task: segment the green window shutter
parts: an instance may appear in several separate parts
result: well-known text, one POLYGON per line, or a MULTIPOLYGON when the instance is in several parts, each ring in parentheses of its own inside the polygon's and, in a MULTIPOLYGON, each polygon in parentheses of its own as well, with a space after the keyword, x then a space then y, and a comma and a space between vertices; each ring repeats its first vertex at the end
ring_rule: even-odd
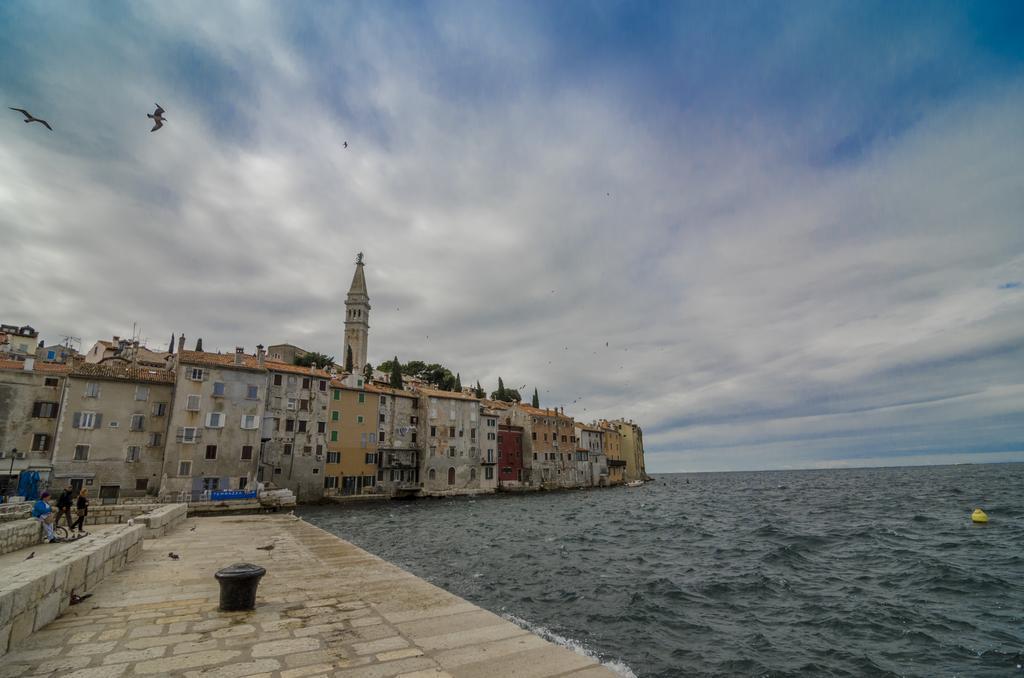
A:
POLYGON ((338 432, 336 431, 332 431, 331 434, 331 441, 333 442, 337 442, 338 440, 338 432))
POLYGON ((340 400, 340 390, 335 389, 334 391, 333 389, 333 399, 337 401, 338 400, 340 400))
POLYGON ((360 403, 364 403, 365 401, 365 395, 364 393, 360 393, 358 397, 358 402, 360 403))
POLYGON ((339 412, 337 411, 332 411, 332 421, 338 421, 339 419, 339 412))

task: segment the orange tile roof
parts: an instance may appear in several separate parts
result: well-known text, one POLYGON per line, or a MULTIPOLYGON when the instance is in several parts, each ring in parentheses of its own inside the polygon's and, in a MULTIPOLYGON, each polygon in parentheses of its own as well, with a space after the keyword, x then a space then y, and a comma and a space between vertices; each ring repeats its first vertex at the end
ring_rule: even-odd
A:
POLYGON ((265 368, 258 366, 257 357, 242 353, 242 365, 235 365, 235 353, 212 353, 200 351, 190 351, 184 350, 178 353, 178 362, 182 364, 255 370, 264 370, 265 368))
POLYGON ((111 363, 90 363, 80 362, 71 368, 69 376, 75 378, 104 379, 109 380, 166 384, 173 384, 175 380, 175 373, 171 370, 127 365, 118 365, 111 363))
POLYGON ((550 410, 540 408, 536 408, 520 403, 515 407, 524 413, 536 416, 561 417, 562 418, 571 419, 572 415, 563 414, 554 409, 550 410))
MULTIPOLYGON (((282 372, 300 374, 320 378, 327 379, 331 378, 331 374, 325 370, 317 368, 296 365, 266 358, 265 363, 266 369, 282 372)), ((232 357, 232 364, 233 362, 233 354, 232 357)))
MULTIPOLYGON (((42 362, 37 360, 34 364, 32 370, 33 372, 61 374, 68 372, 68 366, 60 363, 52 363, 42 362)), ((24 371, 24 361, 5 359, 0 359, 0 369, 22 371, 24 371)))
POLYGON ((594 432, 600 432, 603 430, 597 427, 584 424, 580 422, 575 422, 575 428, 582 430, 586 430, 594 432))
POLYGON ((418 398, 417 394, 407 391, 398 389, 388 386, 383 386, 376 384, 367 384, 364 389, 369 392, 384 394, 388 394, 398 397, 418 398))
POLYGON ((480 402, 480 400, 473 396, 458 392, 445 391, 423 387, 417 387, 415 391, 426 396, 447 399, 466 400, 480 402))

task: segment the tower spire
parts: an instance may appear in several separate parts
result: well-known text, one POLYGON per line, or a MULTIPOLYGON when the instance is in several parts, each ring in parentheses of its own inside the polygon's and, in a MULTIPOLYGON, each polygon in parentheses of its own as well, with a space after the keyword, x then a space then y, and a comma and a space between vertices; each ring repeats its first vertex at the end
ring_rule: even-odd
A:
POLYGON ((368 332, 369 326, 368 322, 370 307, 364 272, 363 252, 359 252, 357 256, 355 273, 345 303, 346 307, 344 341, 342 355, 347 357, 351 350, 352 360, 352 371, 356 373, 361 372, 367 361, 368 332))

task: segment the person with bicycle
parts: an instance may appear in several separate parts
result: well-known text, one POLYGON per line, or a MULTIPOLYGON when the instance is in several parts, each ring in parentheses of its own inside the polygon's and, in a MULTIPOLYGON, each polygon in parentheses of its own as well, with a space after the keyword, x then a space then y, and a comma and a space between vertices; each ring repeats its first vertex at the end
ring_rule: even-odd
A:
POLYGON ((88 513, 88 507, 89 503, 88 498, 88 492, 86 488, 82 488, 76 502, 76 512, 78 519, 71 528, 73 530, 77 529, 80 533, 84 533, 84 521, 88 513))
POLYGON ((55 526, 60 526, 61 522, 61 518, 64 518, 68 529, 74 522, 71 515, 71 510, 74 500, 73 493, 73 489, 71 485, 66 485, 57 501, 57 514, 55 522, 55 526))
POLYGON ((54 519, 55 515, 53 509, 47 500, 50 495, 49 492, 44 491, 40 497, 33 506, 31 514, 34 519, 38 520, 44 528, 48 544, 57 541, 54 532, 54 519))

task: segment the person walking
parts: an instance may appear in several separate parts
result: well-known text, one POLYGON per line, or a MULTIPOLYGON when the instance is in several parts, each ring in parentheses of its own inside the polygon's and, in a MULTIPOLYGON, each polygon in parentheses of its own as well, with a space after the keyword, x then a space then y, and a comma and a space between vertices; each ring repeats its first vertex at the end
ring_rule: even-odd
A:
POLYGON ((73 493, 73 489, 70 485, 66 485, 57 502, 57 514, 55 522, 55 526, 60 526, 61 517, 65 519, 67 527, 70 528, 73 523, 71 512, 72 505, 74 501, 73 493))
POLYGON ((88 507, 89 503, 88 498, 88 491, 86 488, 82 488, 76 502, 76 507, 77 521, 73 524, 71 529, 84 533, 84 521, 88 513, 88 507))
POLYGON ((52 543, 56 541, 53 524, 55 515, 52 508, 47 500, 50 496, 48 492, 44 491, 33 506, 31 513, 32 517, 40 522, 44 528, 48 542, 52 543))

